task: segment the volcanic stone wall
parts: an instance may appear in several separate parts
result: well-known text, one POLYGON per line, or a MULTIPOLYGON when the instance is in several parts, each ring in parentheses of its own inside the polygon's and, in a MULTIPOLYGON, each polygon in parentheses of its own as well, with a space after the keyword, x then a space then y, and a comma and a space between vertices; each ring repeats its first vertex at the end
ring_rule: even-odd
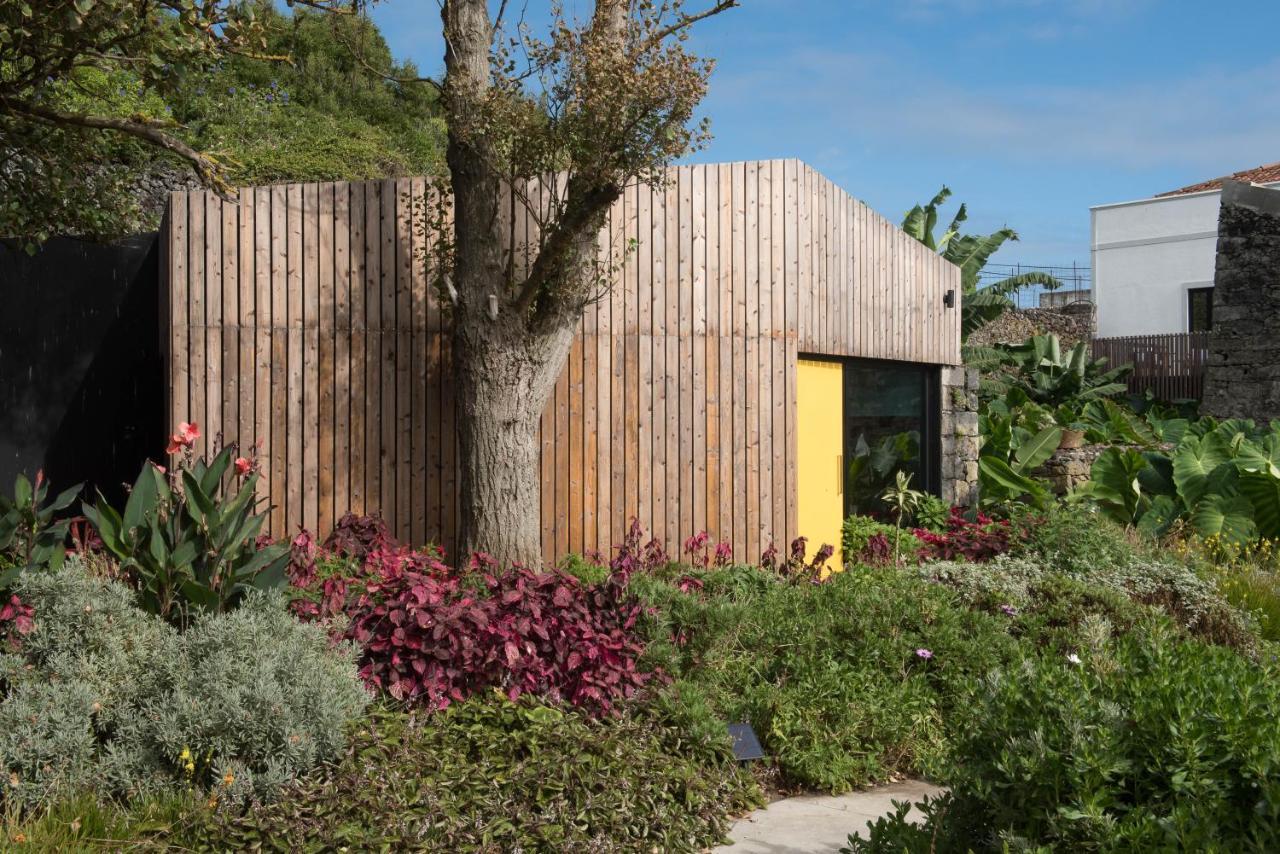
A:
POLYGON ((1229 180, 1224 186, 1220 209, 1214 291, 1213 328, 1210 337, 1202 412, 1221 418, 1251 418, 1261 422, 1280 417, 1280 191, 1229 180))

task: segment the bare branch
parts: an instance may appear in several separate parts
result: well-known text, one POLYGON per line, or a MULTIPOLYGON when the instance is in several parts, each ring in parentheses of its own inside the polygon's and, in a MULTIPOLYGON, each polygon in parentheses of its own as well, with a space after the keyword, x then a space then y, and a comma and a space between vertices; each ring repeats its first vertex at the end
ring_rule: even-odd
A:
POLYGON ((689 27, 695 23, 741 5, 739 0, 717 0, 715 5, 699 13, 690 15, 681 15, 679 19, 670 25, 653 33, 647 41, 646 46, 653 46, 663 41, 667 38, 689 27))

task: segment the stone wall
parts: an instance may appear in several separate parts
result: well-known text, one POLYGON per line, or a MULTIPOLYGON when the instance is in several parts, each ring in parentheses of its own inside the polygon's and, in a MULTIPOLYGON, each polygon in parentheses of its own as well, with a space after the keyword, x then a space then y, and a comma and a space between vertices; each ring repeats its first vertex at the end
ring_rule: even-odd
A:
POLYGON ((1055 308, 1033 308, 1007 311, 999 317, 975 331, 967 341, 970 345, 1013 344, 1022 343, 1033 335, 1052 333, 1058 335, 1064 349, 1070 348, 1079 341, 1091 342, 1094 329, 1094 307, 1092 303, 1077 303, 1055 308))
POLYGON ((1280 417, 1280 191, 1228 180, 1221 195, 1214 288, 1213 325, 1201 412, 1221 418, 1241 417, 1264 421, 1280 417))
POLYGON ((1047 480, 1052 492, 1057 495, 1065 495, 1079 485, 1089 480, 1092 464, 1109 445, 1089 445, 1072 449, 1058 449, 1045 464, 1032 473, 1033 477, 1047 480))
POLYGON ((976 369, 963 367, 943 367, 941 377, 941 457, 940 462, 942 498, 954 505, 971 506, 977 503, 978 458, 980 447, 978 431, 978 373, 976 369))

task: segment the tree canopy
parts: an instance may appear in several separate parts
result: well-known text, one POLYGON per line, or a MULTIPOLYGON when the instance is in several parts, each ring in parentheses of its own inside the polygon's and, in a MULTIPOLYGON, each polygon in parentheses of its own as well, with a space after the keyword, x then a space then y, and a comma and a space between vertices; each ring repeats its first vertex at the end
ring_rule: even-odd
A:
POLYGON ((395 61, 376 27, 348 0, 295 0, 293 13, 280 12, 270 0, 0 0, 0 234, 36 243, 53 234, 113 235, 153 226, 139 205, 142 177, 178 169, 213 187, 276 181, 350 179, 439 172, 445 134, 433 88, 409 85, 418 76, 411 64, 395 61))

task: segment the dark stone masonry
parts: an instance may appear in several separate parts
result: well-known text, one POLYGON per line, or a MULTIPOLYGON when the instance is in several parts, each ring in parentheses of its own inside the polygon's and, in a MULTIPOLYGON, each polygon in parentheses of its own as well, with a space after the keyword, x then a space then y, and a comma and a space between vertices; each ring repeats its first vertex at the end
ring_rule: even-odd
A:
POLYGON ((1251 418, 1261 422, 1280 417, 1280 191, 1228 180, 1223 188, 1220 212, 1214 290, 1213 322, 1201 412, 1221 418, 1251 418))
POLYGON ((980 444, 978 425, 978 371, 972 367, 942 367, 941 386, 941 417, 940 421, 941 447, 940 463, 941 497, 954 505, 969 506, 976 504, 978 497, 977 485, 980 444))

